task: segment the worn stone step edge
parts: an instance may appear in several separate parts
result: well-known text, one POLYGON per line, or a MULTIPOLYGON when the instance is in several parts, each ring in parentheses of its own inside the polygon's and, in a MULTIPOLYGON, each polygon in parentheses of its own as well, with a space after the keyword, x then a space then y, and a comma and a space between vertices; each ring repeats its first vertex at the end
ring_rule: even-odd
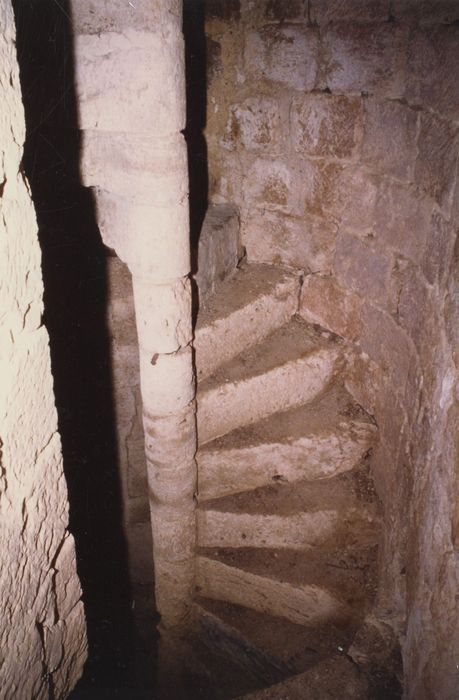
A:
POLYGON ((224 512, 209 509, 199 508, 197 512, 198 545, 202 547, 216 547, 235 548, 248 547, 305 550, 337 541, 338 537, 342 540, 345 536, 353 543, 371 544, 377 541, 378 531, 369 508, 353 506, 342 510, 327 510, 300 513, 283 516, 272 514, 256 514, 224 512))
POLYGON ((268 652, 256 646, 235 628, 199 604, 195 602, 192 609, 193 632, 204 646, 208 647, 210 651, 224 658, 230 659, 244 670, 257 679, 261 686, 275 683, 296 673, 295 668, 268 652))
POLYGON ((211 300, 210 308, 201 310, 198 314, 194 343, 197 379, 201 381, 212 374, 215 370, 248 348, 258 344, 275 329, 281 326, 297 312, 300 287, 300 273, 294 273, 266 265, 249 265, 234 274, 232 278, 223 282, 211 300))
POLYGON ((329 620, 339 620, 352 616, 349 608, 324 589, 315 585, 295 585, 254 574, 199 555, 196 563, 197 589, 200 596, 229 602, 251 608, 259 612, 284 618, 305 626, 329 620))
POLYGON ((311 401, 326 388, 338 371, 339 347, 327 348, 323 347, 264 372, 233 382, 222 383, 198 394, 198 404, 197 419, 199 444, 201 445, 242 426, 252 424, 270 415, 311 401))
POLYGON ((367 700, 371 697, 369 684, 367 679, 350 660, 343 655, 334 655, 328 659, 322 660, 306 671, 266 688, 241 696, 236 700, 336 700, 367 700))
POLYGON ((199 497, 201 501, 230 495, 264 486, 277 481, 292 482, 330 478, 353 469, 374 444, 377 432, 375 425, 352 420, 343 422, 320 434, 306 435, 295 440, 287 436, 284 442, 270 442, 268 434, 264 443, 238 447, 236 434, 234 434, 234 447, 222 449, 211 441, 200 448, 197 455, 199 475, 199 497))

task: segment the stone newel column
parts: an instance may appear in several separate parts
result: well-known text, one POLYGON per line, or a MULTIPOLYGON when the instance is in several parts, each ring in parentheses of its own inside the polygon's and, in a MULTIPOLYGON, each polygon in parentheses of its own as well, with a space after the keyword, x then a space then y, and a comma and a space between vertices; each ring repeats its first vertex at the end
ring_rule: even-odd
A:
POLYGON ((195 386, 192 363, 191 303, 186 148, 181 132, 185 124, 184 54, 181 26, 181 3, 176 0, 152 0, 129 3, 116 0, 96 4, 97 13, 93 14, 90 0, 73 0, 75 34, 76 78, 82 140, 82 176, 86 185, 94 188, 99 226, 104 240, 130 268, 132 274, 139 344, 141 384, 153 537, 157 604, 164 629, 182 630, 187 620, 193 591, 195 538, 194 497, 196 478, 195 386))

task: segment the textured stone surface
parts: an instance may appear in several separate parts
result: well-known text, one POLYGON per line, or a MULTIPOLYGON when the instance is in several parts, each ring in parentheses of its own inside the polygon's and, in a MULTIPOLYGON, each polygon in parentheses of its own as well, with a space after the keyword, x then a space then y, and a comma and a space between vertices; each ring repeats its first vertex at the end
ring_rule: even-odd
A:
POLYGON ((343 700, 364 700, 368 698, 369 688, 366 680, 349 660, 341 656, 337 656, 315 664, 309 671, 296 675, 285 681, 243 697, 241 700, 278 700, 282 698, 289 700, 334 700, 339 697, 343 700))
POLYGON ((390 256, 353 236, 343 234, 338 237, 335 254, 334 267, 338 280, 345 286, 350 288, 365 298, 371 299, 381 306, 386 307, 391 305, 391 292, 389 283, 392 261, 390 256))
POLYGON ((249 347, 258 344, 275 329, 287 322, 297 311, 300 280, 298 274, 286 272, 266 265, 243 266, 235 275, 220 286, 213 296, 208 298, 199 311, 194 342, 197 377, 200 381, 214 372, 217 368, 249 347))
POLYGON ((325 83, 332 92, 340 92, 359 93, 364 92, 382 94, 389 97, 400 97, 403 93, 403 69, 406 34, 405 29, 392 24, 363 24, 343 23, 326 29, 324 41, 329 57, 328 67, 325 71, 325 83))
POLYGON ((281 212, 288 215, 302 215, 304 207, 299 189, 295 186, 301 172, 285 158, 274 159, 258 158, 250 164, 245 175, 246 186, 243 195, 248 209, 254 205, 261 209, 266 209, 281 212))
POLYGON ((390 248, 413 261, 418 263, 425 254, 426 242, 430 237, 433 202, 416 189, 390 180, 386 180, 381 183, 378 192, 374 215, 374 234, 379 245, 390 248))
POLYGON ((315 585, 297 585, 252 573, 234 566, 229 566, 219 561, 200 556, 197 560, 197 581, 201 594, 207 597, 230 602, 285 618, 298 624, 316 624, 320 621, 345 617, 348 612, 346 607, 327 591, 315 585))
POLYGON ((284 265, 314 272, 330 270, 332 266, 333 256, 335 245, 337 228, 335 224, 319 217, 291 218, 284 217, 274 212, 255 210, 245 220, 245 241, 248 259, 252 262, 260 262, 284 265))
POLYGON ((330 22, 340 22, 352 20, 357 22, 388 21, 390 6, 389 0, 311 0, 310 5, 310 12, 311 20, 316 22, 320 25, 330 22))
POLYGON ((205 298, 215 291, 223 280, 235 272, 237 265, 242 256, 240 237, 239 217, 237 209, 230 205, 215 205, 208 208, 202 227, 195 255, 196 265, 194 272, 194 278, 198 286, 200 305, 204 303, 205 298))
POLYGON ((247 71, 255 80, 264 79, 299 90, 310 90, 314 87, 317 73, 318 38, 316 32, 309 28, 299 28, 294 25, 285 25, 281 28, 263 27, 259 31, 248 34, 245 53, 247 71))
POLYGON ((201 445, 242 425, 250 425, 273 413, 306 403, 323 391, 337 372, 340 356, 339 348, 333 343, 327 344, 305 324, 299 319, 295 319, 276 330, 264 341, 262 354, 259 347, 252 348, 225 365, 200 385, 198 395, 198 435, 201 445))
POLYGON ((294 149, 300 153, 314 156, 340 158, 348 158, 353 155, 358 141, 362 110, 361 101, 356 98, 349 98, 345 96, 334 96, 322 94, 308 94, 299 98, 295 98, 292 104, 291 118, 292 141, 294 149))
MULTIPOLYGON (((409 101, 418 104, 428 106, 451 120, 457 121, 459 116, 459 88, 454 77, 457 66, 457 60, 459 37, 459 32, 457 24, 448 26, 443 26, 416 31, 412 33, 408 48, 408 67, 410 78, 406 86, 406 95, 409 101)), ((456 3, 452 3, 455 7, 455 13, 459 20, 459 10, 456 3)))
POLYGON ((240 147, 249 151, 255 151, 271 153, 276 153, 279 149, 280 136, 281 132, 280 125, 281 116, 277 101, 269 98, 252 97, 237 105, 231 105, 227 126, 223 142, 224 146, 229 149, 240 147))
POLYGON ((416 145, 418 122, 418 116, 416 112, 399 103, 385 100, 369 99, 365 101, 365 121, 362 154, 363 160, 375 170, 398 179, 412 181, 413 167, 416 152, 416 145))
POLYGON ((79 580, 77 576, 74 541, 68 530, 68 502, 54 400, 47 331, 41 323, 43 290, 40 253, 35 216, 28 187, 21 170, 22 147, 26 136, 15 50, 15 29, 11 5, 8 1, 1 9, 2 29, 0 36, 0 89, 2 97, 0 171, 1 190, 0 245, 0 442, 2 449, 0 459, 0 543, 2 554, 0 577, 0 612, 3 622, 0 633, 2 660, 0 671, 0 695, 7 698, 63 699, 68 695, 81 675, 86 656, 86 627, 79 580))
POLYGON ((361 322, 362 298, 357 295, 338 285, 334 277, 319 275, 308 275, 305 279, 302 288, 299 314, 309 322, 316 323, 346 338, 355 340, 360 336, 361 322))
MULTIPOLYGON (((88 34, 77 34, 75 38, 75 51, 78 58, 76 62, 75 82, 80 124, 81 128, 109 131, 131 131, 134 123, 137 131, 147 132, 151 127, 151 113, 155 114, 155 130, 168 135, 174 127, 178 131, 184 128, 185 122, 184 104, 180 99, 181 90, 175 90, 178 83, 183 90, 184 76, 176 57, 183 53, 183 39, 175 23, 170 27, 164 25, 153 25, 155 31, 140 31, 124 26, 120 33, 109 30, 88 34), (166 105, 162 99, 165 90, 170 97, 166 105)), ((111 5, 107 16, 109 20, 114 17, 114 9, 111 5)), ((97 16, 101 15, 101 8, 97 7, 97 16)))
POLYGON ((415 182, 430 196, 435 199, 448 214, 452 204, 452 198, 458 164, 459 138, 459 131, 457 125, 439 118, 435 114, 426 113, 421 116, 421 125, 418 143, 418 155, 415 167, 415 182))
POLYGON ((326 392, 308 405, 293 408, 288 411, 272 415, 256 425, 239 429, 210 443, 199 450, 198 459, 200 477, 199 488, 199 500, 224 496, 277 483, 311 482, 316 479, 328 479, 344 472, 354 469, 373 443, 376 431, 371 423, 360 420, 349 420, 347 416, 351 402, 349 395, 338 389, 326 392))

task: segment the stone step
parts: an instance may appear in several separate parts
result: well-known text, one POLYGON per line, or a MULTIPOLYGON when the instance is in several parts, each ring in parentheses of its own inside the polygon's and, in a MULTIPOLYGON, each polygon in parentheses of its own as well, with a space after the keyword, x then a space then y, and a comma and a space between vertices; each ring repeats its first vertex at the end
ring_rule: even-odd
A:
POLYGON ((200 675, 209 689, 207 694, 212 698, 233 698, 245 689, 245 692, 274 684, 296 673, 296 669, 275 656, 257 647, 228 622, 213 613, 210 606, 206 606, 205 601, 200 600, 193 605, 193 625, 191 630, 193 666, 193 670, 202 669, 200 675))
POLYGON ((262 342, 227 363, 198 386, 198 405, 197 420, 199 441, 201 445, 240 427, 252 424, 270 415, 311 401, 327 387, 342 367, 342 356, 340 344, 327 333, 317 331, 298 317, 294 317, 289 323, 274 331, 262 342))
POLYGON ((275 329, 286 323, 297 311, 300 286, 299 274, 268 265, 244 265, 230 278, 220 283, 215 293, 200 304, 195 331, 194 341, 197 377, 199 381, 212 374, 217 368, 239 354, 245 349, 259 343, 275 329))
POLYGON ((197 559, 197 589, 200 596, 244 606, 260 612, 284 618, 301 625, 315 625, 354 619, 365 615, 373 598, 375 586, 375 547, 346 547, 338 550, 301 552, 289 550, 227 549, 202 549, 197 559))
POLYGON ((238 700, 367 700, 373 696, 367 679, 351 661, 337 652, 335 655, 318 663, 303 673, 296 675, 270 687, 258 690, 252 693, 240 696, 238 700))
POLYGON ((295 482, 301 480, 323 479, 353 469, 374 444, 377 431, 369 416, 355 404, 352 398, 342 387, 335 385, 315 400, 306 405, 275 414, 255 424, 235 430, 201 447, 197 454, 199 473, 199 501, 226 496, 277 482, 295 482))
POLYGON ((284 483, 278 482, 250 491, 201 503, 197 511, 198 543, 201 547, 220 547, 229 548, 248 547, 305 550, 316 546, 329 547, 352 545, 369 545, 377 542, 380 525, 375 501, 372 497, 371 483, 361 469, 328 480, 312 482, 284 483))
POLYGON ((284 677, 304 671, 321 659, 341 649, 346 653, 354 638, 357 627, 349 624, 331 624, 305 627, 282 618, 263 613, 241 606, 217 600, 198 598, 198 605, 204 621, 202 628, 204 637, 207 617, 211 615, 216 627, 221 628, 225 636, 228 629, 232 639, 238 639, 240 647, 247 650, 250 657, 254 648, 257 655, 272 661, 275 668, 284 672, 284 677))

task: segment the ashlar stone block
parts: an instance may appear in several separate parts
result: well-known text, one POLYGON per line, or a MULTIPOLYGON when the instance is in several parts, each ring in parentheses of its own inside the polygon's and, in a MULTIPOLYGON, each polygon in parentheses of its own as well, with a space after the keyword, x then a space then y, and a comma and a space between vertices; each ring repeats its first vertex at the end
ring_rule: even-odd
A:
POLYGON ((281 118, 278 100, 265 97, 250 97, 240 104, 230 105, 228 122, 222 144, 225 148, 232 149, 240 147, 249 151, 261 151, 270 152, 278 150, 281 133, 281 118))
POLYGON ((348 23, 329 25, 325 32, 323 39, 329 58, 324 77, 325 82, 332 92, 343 93, 370 93, 383 94, 388 97, 401 97, 403 93, 403 73, 406 38, 406 29, 391 23, 356 24, 348 23))
POLYGON ((350 20, 357 22, 366 22, 387 21, 390 11, 389 0, 310 0, 310 15, 311 21, 316 22, 321 25, 331 22, 349 21, 350 20))
POLYGON ((300 315, 307 321, 318 324, 345 338, 355 341, 359 337, 361 323, 360 319, 363 302, 359 296, 340 286, 333 276, 315 274, 306 276, 301 292, 300 315))
POLYGON ((418 141, 418 156, 415 167, 415 182, 442 207, 445 212, 449 213, 452 203, 452 197, 455 185, 456 176, 459 160, 459 128, 449 122, 429 113, 422 113, 421 118, 421 126, 418 141))
POLYGON ((384 180, 380 185, 376 201, 374 231, 376 239, 381 245, 388 246, 397 252, 415 262, 419 262, 424 253, 427 240, 430 234, 433 201, 424 194, 413 187, 389 180, 384 180))
POLYGON ((391 305, 391 288, 390 277, 393 264, 392 257, 382 250, 375 247, 368 243, 348 234, 340 233, 338 237, 335 253, 334 268, 337 278, 342 284, 366 299, 372 300, 377 304, 385 308, 391 305))
POLYGON ((350 158, 355 152, 359 137, 359 130, 362 112, 361 101, 357 98, 319 94, 310 94, 294 98, 291 107, 290 121, 293 147, 299 153, 314 156, 338 158, 350 158))
MULTIPOLYGON (((459 120, 459 85, 456 78, 459 61, 459 27, 455 24, 445 26, 440 26, 429 29, 418 29, 411 34, 408 49, 408 63, 407 67, 408 77, 406 88, 406 98, 410 102, 431 108, 445 117, 454 121, 459 120)), ((459 19, 459 4, 455 2, 456 12, 459 19)))
POLYGON ((254 207, 280 212, 290 215, 301 215, 305 209, 298 184, 301 174, 295 163, 290 165, 286 159, 279 159, 257 158, 249 167, 245 175, 245 186, 243 194, 248 211, 254 207))
POLYGON ((418 126, 418 113, 412 109, 398 102, 373 98, 364 101, 365 116, 362 155, 362 160, 375 170, 402 180, 411 181, 413 176, 416 154, 416 145, 418 126))
POLYGON ((256 210, 250 212, 244 223, 244 241, 247 251, 248 259, 252 262, 279 264, 294 267, 312 272, 331 270, 336 239, 337 227, 334 223, 318 217, 308 217, 300 219, 292 218, 273 212, 256 210))
POLYGON ((246 43, 245 54, 246 69, 249 76, 256 80, 264 79, 297 90, 308 91, 313 89, 316 80, 319 46, 317 33, 313 28, 290 25, 266 26, 258 31, 249 32, 246 43))

